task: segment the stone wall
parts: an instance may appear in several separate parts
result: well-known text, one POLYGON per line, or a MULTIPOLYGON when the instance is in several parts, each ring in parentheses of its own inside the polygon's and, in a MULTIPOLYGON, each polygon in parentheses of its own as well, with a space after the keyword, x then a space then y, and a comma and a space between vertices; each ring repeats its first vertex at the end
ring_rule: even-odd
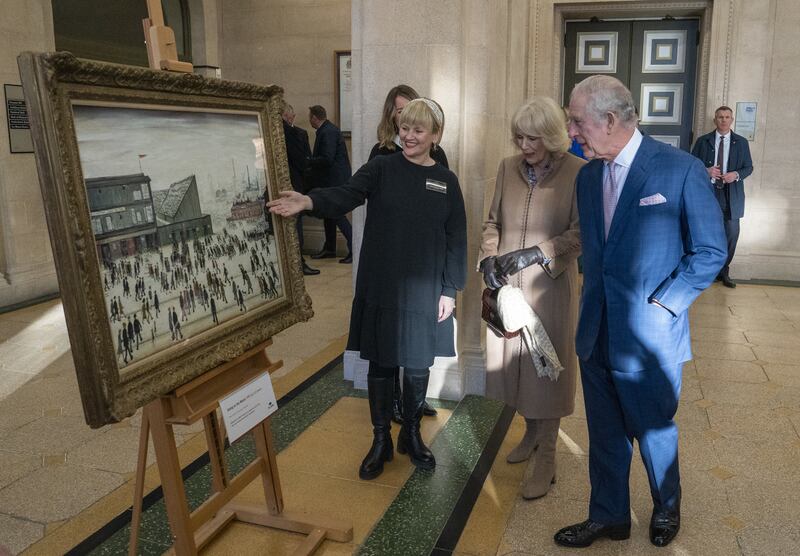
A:
MULTIPOLYGON (((278 84, 285 89, 285 98, 295 109, 297 116, 295 124, 307 129, 312 148, 316 132, 308 123, 308 106, 319 104, 326 108, 330 120, 335 122, 334 85, 334 51, 351 49, 351 2, 347 0, 242 0, 235 2, 222 2, 220 11, 222 78, 267 84, 278 84)), ((305 250, 311 252, 321 249, 323 238, 321 221, 304 216, 305 250)), ((344 239, 337 233, 340 255, 347 251, 344 239)))
MULTIPOLYGON (((58 288, 35 163, 34 154, 10 154, 7 119, 3 108, 0 127, 0 308, 21 303, 57 292, 58 288)), ((0 13, 0 81, 4 84, 20 84, 16 58, 19 52, 52 50, 54 46, 52 14, 49 0, 8 0, 0 13)))

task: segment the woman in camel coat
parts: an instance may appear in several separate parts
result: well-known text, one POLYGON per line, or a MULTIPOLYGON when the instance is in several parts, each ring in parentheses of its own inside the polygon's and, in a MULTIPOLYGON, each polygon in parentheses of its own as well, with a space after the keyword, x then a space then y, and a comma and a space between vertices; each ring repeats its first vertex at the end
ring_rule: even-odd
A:
POLYGON ((526 432, 522 441, 508 457, 509 464, 529 460, 536 449, 535 462, 530 462, 523 486, 523 497, 531 499, 545 495, 555 480, 555 447, 561 418, 573 413, 577 374, 577 358, 573 349, 578 308, 578 277, 577 258, 580 253, 580 237, 575 192, 575 177, 585 161, 567 152, 569 144, 563 110, 550 98, 536 97, 518 110, 512 121, 512 138, 521 152, 502 161, 498 171, 493 201, 483 228, 479 265, 488 287, 497 288, 504 282, 521 288, 527 301, 540 318, 564 368, 557 381, 539 377, 521 337, 506 339, 487 329, 487 395, 503 401, 516 408, 526 421, 526 432))

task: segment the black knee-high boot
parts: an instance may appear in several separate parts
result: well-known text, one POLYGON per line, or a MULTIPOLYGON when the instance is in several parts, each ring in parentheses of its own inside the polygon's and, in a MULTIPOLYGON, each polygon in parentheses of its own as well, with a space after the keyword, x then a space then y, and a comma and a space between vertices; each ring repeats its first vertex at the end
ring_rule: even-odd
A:
POLYGON ((399 368, 395 368, 394 376, 392 408, 392 420, 398 424, 402 424, 403 420, 402 413, 402 393, 399 375, 399 368))
POLYGON ((420 435, 420 423, 428 384, 429 374, 419 375, 410 375, 404 372, 403 381, 403 421, 398 440, 398 452, 402 454, 408 453, 412 463, 418 468, 430 470, 435 468, 435 459, 432 453, 425 445, 420 435))
POLYGON ((364 480, 369 480, 377 477, 383 472, 384 462, 393 460, 393 444, 390 432, 391 422, 393 381, 392 377, 374 377, 368 376, 368 394, 370 413, 374 436, 372 445, 361 465, 359 471, 359 477, 364 480))

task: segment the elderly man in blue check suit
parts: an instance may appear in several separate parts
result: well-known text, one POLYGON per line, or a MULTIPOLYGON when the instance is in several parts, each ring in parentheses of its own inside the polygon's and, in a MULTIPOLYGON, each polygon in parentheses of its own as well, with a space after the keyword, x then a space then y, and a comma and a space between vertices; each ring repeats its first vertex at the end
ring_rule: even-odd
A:
POLYGON ((637 120, 631 93, 621 82, 609 76, 594 75, 577 84, 570 98, 570 136, 578 141, 591 161, 577 176, 577 198, 582 239, 584 281, 576 343, 580 364, 589 435, 591 495, 588 520, 562 529, 555 535, 556 544, 583 548, 602 536, 620 541, 630 536, 629 472, 635 438, 647 472, 654 506, 649 529, 651 543, 664 547, 674 539, 680 526, 680 482, 678 464, 678 430, 673 418, 678 407, 683 363, 691 358, 687 310, 692 302, 713 281, 726 259, 726 240, 719 208, 703 164, 691 155, 642 135, 636 127, 637 120))

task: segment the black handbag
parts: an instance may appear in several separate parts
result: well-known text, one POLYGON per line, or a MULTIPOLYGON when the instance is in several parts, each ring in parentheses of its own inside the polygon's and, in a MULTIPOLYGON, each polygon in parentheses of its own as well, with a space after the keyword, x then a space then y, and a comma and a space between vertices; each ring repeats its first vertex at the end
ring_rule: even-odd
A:
POLYGON ((488 327, 498 334, 503 336, 507 339, 511 339, 519 336, 520 331, 510 332, 506 331, 497 309, 497 300, 499 289, 493 290, 489 288, 484 288, 482 296, 482 319, 486 322, 488 327))

